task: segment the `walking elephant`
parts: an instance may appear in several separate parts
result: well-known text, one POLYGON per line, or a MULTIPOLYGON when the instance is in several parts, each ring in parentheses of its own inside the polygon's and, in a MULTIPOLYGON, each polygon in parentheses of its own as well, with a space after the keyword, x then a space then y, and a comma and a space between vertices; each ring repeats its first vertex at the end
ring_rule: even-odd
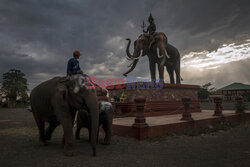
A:
POLYGON ((170 79, 170 83, 175 83, 174 78, 174 71, 176 74, 176 83, 180 84, 181 83, 180 78, 180 55, 178 50, 173 46, 168 43, 167 38, 164 33, 158 33, 160 32, 156 33, 152 36, 147 34, 143 34, 138 37, 134 44, 134 52, 132 56, 129 52, 129 48, 131 43, 131 39, 126 39, 129 41, 126 49, 127 57, 128 60, 132 61, 131 65, 129 67, 131 68, 123 75, 125 76, 132 71, 133 71, 137 64, 140 57, 143 56, 147 55, 149 60, 149 64, 151 76, 151 80, 155 82, 155 70, 156 72, 155 66, 156 62, 158 65, 159 76, 160 80, 164 81, 164 66, 166 66, 170 79), (139 57, 138 53, 140 53, 139 57))
MULTIPOLYGON (((112 131, 112 125, 113 113, 112 104, 109 102, 100 102, 99 105, 99 112, 100 110, 99 117, 99 126, 103 126, 102 127, 105 133, 104 143, 105 145, 109 145, 111 141, 112 131)), ((89 133, 89 142, 91 139, 91 120, 89 114, 90 113, 86 110, 80 110, 77 117, 77 129, 75 135, 76 139, 79 139, 80 137, 80 129, 84 127, 88 129, 89 133)), ((99 131, 98 132, 97 136, 97 140, 98 142, 99 131)))
POLYGON ((91 137, 92 135, 91 142, 93 154, 96 157, 96 139, 98 128, 99 113, 98 102, 95 89, 88 89, 86 85, 87 85, 87 75, 78 74, 70 77, 56 77, 42 83, 33 89, 30 96, 31 109, 39 130, 39 141, 41 145, 47 145, 47 141, 51 139, 51 135, 56 127, 60 124, 62 124, 64 134, 63 139, 64 152, 66 156, 71 156, 75 155, 75 151, 73 145, 73 119, 75 115, 76 111, 87 107, 91 116, 91 128, 92 126, 91 137), (45 133, 45 122, 50 123, 45 133))

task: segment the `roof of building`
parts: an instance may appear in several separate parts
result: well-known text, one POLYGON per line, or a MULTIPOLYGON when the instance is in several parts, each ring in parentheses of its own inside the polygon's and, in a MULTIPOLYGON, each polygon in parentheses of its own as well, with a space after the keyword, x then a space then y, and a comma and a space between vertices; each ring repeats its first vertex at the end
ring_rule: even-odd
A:
POLYGON ((250 90, 250 85, 248 85, 241 83, 233 83, 229 85, 222 88, 218 89, 218 91, 227 90, 250 90))

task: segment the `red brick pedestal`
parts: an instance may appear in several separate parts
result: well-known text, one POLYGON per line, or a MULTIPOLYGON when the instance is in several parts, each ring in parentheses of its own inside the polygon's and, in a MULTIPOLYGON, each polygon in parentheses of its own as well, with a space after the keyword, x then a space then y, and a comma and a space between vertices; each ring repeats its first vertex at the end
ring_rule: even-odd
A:
POLYGON ((159 88, 154 88, 160 86, 154 84, 149 87, 150 82, 145 82, 139 83, 135 82, 135 83, 108 86, 107 88, 109 91, 109 98, 115 97, 120 97, 125 94, 126 100, 123 102, 116 102, 112 104, 115 106, 113 107, 120 110, 115 111, 115 115, 119 113, 118 115, 122 114, 130 116, 136 116, 136 108, 134 100, 137 96, 143 96, 148 100, 145 102, 144 113, 145 117, 157 116, 173 114, 180 114, 184 112, 183 104, 181 99, 187 96, 190 97, 189 113, 197 112, 201 112, 200 105, 198 100, 198 96, 197 94, 200 87, 198 85, 176 84, 164 84, 159 88))
POLYGON ((184 106, 184 112, 183 112, 181 120, 192 121, 193 121, 193 119, 190 112, 189 113, 190 101, 191 99, 188 97, 184 97, 183 99, 182 97, 182 101, 184 106))
POLYGON ((148 127, 149 127, 144 116, 144 108, 146 100, 144 97, 138 96, 140 97, 136 97, 134 100, 136 107, 136 116, 134 124, 132 126, 134 130, 136 135, 136 139, 141 140, 146 139, 148 136, 148 127))
POLYGON ((214 100, 214 102, 216 106, 214 111, 214 115, 212 116, 223 116, 222 111, 222 105, 221 107, 222 102, 222 98, 220 97, 215 97, 214 100))

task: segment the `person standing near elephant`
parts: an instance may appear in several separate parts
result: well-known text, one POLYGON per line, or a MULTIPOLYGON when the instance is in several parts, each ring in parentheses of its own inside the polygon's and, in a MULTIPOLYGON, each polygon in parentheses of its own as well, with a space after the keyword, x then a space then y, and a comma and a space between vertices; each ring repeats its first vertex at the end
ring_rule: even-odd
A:
POLYGON ((143 31, 144 33, 148 33, 149 35, 153 35, 156 31, 156 26, 154 22, 154 17, 153 19, 152 15, 151 13, 148 19, 148 21, 150 25, 148 26, 146 32, 144 29, 143 31))
POLYGON ((78 60, 81 55, 79 51, 77 51, 77 50, 73 52, 73 58, 72 58, 68 60, 67 69, 67 76, 71 76, 77 74, 82 73, 81 69, 80 68, 79 62, 78 60))

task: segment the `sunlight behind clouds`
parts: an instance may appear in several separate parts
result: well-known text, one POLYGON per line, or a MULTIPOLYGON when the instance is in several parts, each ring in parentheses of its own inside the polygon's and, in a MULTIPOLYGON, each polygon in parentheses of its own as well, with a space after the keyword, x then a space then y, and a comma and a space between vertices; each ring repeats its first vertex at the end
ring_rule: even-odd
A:
POLYGON ((226 45, 226 44, 214 51, 210 52, 206 51, 207 50, 200 52, 191 52, 188 54, 183 56, 182 59, 182 63, 181 67, 184 68, 189 67, 193 68, 197 68, 201 70, 206 69, 215 69, 219 67, 223 64, 227 64, 228 63, 245 59, 250 58, 250 40, 246 40, 246 42, 242 44, 237 45, 234 43, 226 45))

